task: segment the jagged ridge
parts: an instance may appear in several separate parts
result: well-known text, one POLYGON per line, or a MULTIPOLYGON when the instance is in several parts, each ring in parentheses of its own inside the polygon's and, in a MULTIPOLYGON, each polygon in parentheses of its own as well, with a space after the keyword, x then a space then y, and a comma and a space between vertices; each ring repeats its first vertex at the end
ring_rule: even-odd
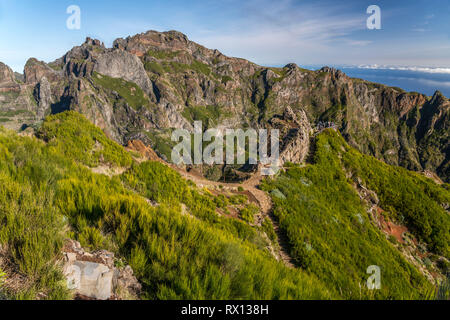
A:
MULTIPOLYGON (((303 69, 292 63, 283 68, 266 68, 242 59, 226 57, 217 50, 208 49, 191 41, 182 33, 174 31, 164 32, 149 31, 126 39, 117 39, 112 48, 107 48, 99 41, 88 38, 84 44, 74 48, 61 58, 48 64, 30 58, 24 69, 24 84, 5 65, 0 65, 0 111, 13 117, 4 124, 20 129, 24 124, 31 125, 48 114, 69 110, 75 110, 85 115, 116 141, 125 144, 130 140, 139 139, 153 146, 163 146, 156 149, 164 158, 164 145, 171 145, 162 133, 174 128, 192 129, 192 120, 204 120, 218 128, 251 126, 257 128, 269 126, 285 114, 288 107, 301 119, 306 119, 314 126, 319 121, 334 122, 350 144, 365 153, 373 155, 387 163, 419 171, 427 170, 435 172, 445 181, 449 181, 449 141, 448 136, 449 100, 437 92, 432 98, 419 93, 408 93, 403 90, 348 77, 341 71, 326 67, 316 72, 303 69)), ((289 138, 290 130, 286 130, 283 141, 289 138)))

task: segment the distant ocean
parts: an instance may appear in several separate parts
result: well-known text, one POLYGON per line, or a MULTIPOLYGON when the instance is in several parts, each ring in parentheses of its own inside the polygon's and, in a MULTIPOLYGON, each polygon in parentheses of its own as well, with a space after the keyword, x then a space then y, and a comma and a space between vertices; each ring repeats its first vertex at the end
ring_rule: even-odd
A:
MULTIPOLYGON (((406 91, 413 91, 422 93, 430 96, 434 94, 436 90, 441 91, 446 97, 450 98, 450 68, 432 68, 410 67, 384 67, 372 66, 350 67, 343 67, 335 66, 344 72, 349 76, 353 78, 359 78, 373 82, 379 83, 404 89, 406 91)), ((321 69, 316 66, 307 66, 306 68, 313 70, 321 69)))

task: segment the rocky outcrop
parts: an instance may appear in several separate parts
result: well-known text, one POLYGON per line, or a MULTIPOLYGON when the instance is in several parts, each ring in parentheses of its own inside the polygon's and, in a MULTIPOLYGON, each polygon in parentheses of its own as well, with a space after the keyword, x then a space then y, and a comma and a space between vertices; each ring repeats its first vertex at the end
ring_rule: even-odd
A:
POLYGON ((303 163, 309 153, 310 143, 310 134, 312 130, 310 123, 307 118, 306 113, 301 109, 296 115, 293 110, 288 106, 281 117, 277 116, 270 120, 269 123, 272 127, 272 128, 280 130, 281 135, 280 156, 280 166, 287 162, 296 163, 303 163))
POLYGON ((27 62, 24 69, 24 75, 25 83, 30 84, 35 84, 41 81, 42 77, 46 77, 49 82, 53 82, 61 80, 61 74, 54 70, 48 65, 44 62, 38 60, 34 58, 30 58, 27 62))
POLYGON ((52 101, 50 84, 45 76, 41 78, 40 82, 36 85, 34 95, 38 104, 37 112, 36 112, 38 120, 39 119, 43 119, 45 116, 48 109, 50 108, 52 101))
POLYGON ((100 55, 95 61, 94 70, 99 73, 105 75, 115 78, 121 78, 135 83, 141 87, 147 95, 149 95, 153 100, 157 100, 154 94, 151 81, 148 77, 141 61, 138 57, 120 49, 112 50, 100 55))
POLYGON ((133 297, 137 298, 141 290, 141 286, 133 274, 133 271, 129 265, 123 268, 115 268, 114 254, 104 250, 91 253, 86 252, 77 241, 67 240, 63 250, 64 256, 64 263, 63 272, 67 279, 68 288, 74 291, 79 299, 95 299, 99 300, 120 299, 127 299, 133 297))
POLYGON ((417 150, 422 168, 429 171, 437 172, 441 179, 447 182, 450 182, 450 129, 449 125, 450 121, 450 101, 443 96, 438 90, 433 96, 432 99, 423 106, 420 111, 420 117, 416 123, 417 150))
POLYGON ((13 71, 6 65, 0 62, 0 88, 7 88, 16 87, 17 85, 13 71))

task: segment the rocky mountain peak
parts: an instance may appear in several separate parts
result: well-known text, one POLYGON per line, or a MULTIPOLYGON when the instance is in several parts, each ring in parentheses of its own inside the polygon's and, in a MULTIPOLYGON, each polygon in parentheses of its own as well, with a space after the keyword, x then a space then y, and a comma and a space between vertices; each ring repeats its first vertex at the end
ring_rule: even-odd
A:
POLYGON ((327 73, 328 73, 337 78, 346 77, 345 73, 338 69, 326 66, 322 68, 321 67, 320 72, 327 73))
POLYGON ((27 62, 24 69, 24 79, 27 84, 35 84, 39 82, 45 76, 49 82, 53 82, 58 80, 60 78, 60 74, 56 70, 52 69, 49 65, 42 61, 40 61, 35 58, 30 58, 27 62))
POLYGON ((97 39, 93 39, 89 37, 87 37, 85 41, 84 45, 93 46, 97 46, 105 48, 105 47, 104 43, 97 39))
POLYGON ((149 61, 149 58, 160 60, 163 56, 178 63, 189 64, 194 60, 199 61, 213 67, 227 69, 233 72, 237 72, 247 68, 253 69, 256 66, 244 59, 228 57, 224 55, 217 49, 209 49, 188 39, 186 35, 178 31, 174 31, 160 32, 151 30, 137 35, 125 38, 120 38, 114 41, 113 48, 122 49, 132 54, 137 56, 145 61, 149 61))
MULTIPOLYGON (((350 78, 337 68, 325 67, 317 71, 308 71, 291 62, 282 68, 260 66, 244 59, 229 57, 214 49, 209 49, 188 39, 183 33, 176 31, 159 32, 149 31, 129 37, 117 39, 112 48, 107 48, 98 40, 88 37, 84 43, 72 49, 64 56, 48 64, 31 58, 24 69, 25 87, 18 100, 14 95, 0 97, 3 108, 32 110, 39 117, 47 115, 51 106, 52 112, 75 110, 84 114, 122 145, 137 137, 147 142, 165 130, 176 128, 191 129, 193 121, 201 120, 206 124, 222 128, 251 127, 277 127, 283 130, 287 149, 294 148, 297 152, 285 156, 286 161, 302 159, 310 129, 308 123, 329 122, 335 124, 352 146, 392 164, 419 170, 433 152, 418 154, 414 151, 427 132, 438 132, 447 117, 448 101, 439 91, 430 99, 424 95, 362 80, 350 78), (399 129, 405 120, 414 132, 405 138, 399 129)), ((444 164, 449 161, 442 153, 444 144, 439 142, 433 151, 440 154, 434 164, 428 168, 442 175, 444 164)), ((11 70, 0 64, 0 85, 15 83, 11 70)))
POLYGON ((159 32, 152 30, 124 39, 120 38, 115 40, 113 46, 113 47, 122 49, 129 51, 138 56, 143 56, 148 50, 158 48, 156 49, 169 50, 185 50, 189 51, 189 47, 193 45, 187 36, 180 32, 176 31, 159 32))
POLYGON ((287 64, 284 68, 291 69, 297 69, 299 68, 297 64, 293 63, 291 63, 287 64))
POLYGON ((432 105, 439 104, 444 104, 448 99, 438 90, 437 90, 432 97, 430 104, 434 104, 432 105))

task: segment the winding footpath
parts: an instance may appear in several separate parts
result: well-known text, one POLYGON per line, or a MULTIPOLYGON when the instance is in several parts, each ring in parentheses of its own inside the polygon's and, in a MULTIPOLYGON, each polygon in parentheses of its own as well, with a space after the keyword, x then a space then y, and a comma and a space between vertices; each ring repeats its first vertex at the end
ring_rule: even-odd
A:
POLYGON ((260 209, 260 213, 257 218, 259 225, 266 217, 271 220, 277 237, 277 246, 271 250, 276 259, 283 261, 285 265, 291 268, 295 268, 294 260, 289 256, 289 244, 288 239, 281 229, 277 219, 273 213, 273 204, 270 196, 265 192, 258 188, 263 178, 259 172, 251 176, 251 178, 241 183, 228 183, 211 181, 200 176, 186 171, 174 165, 168 164, 163 162, 181 174, 182 177, 195 183, 200 188, 212 188, 221 187, 225 190, 232 190, 236 191, 240 188, 251 194, 258 204, 260 209))
POLYGON ((263 222, 265 218, 269 218, 273 224, 274 230, 277 236, 277 243, 269 248, 273 256, 278 260, 283 262, 288 268, 295 268, 295 262, 289 254, 289 242, 287 237, 281 229, 277 219, 273 213, 273 204, 270 196, 265 192, 258 188, 263 178, 260 173, 260 169, 247 180, 241 183, 233 183, 217 182, 209 180, 194 172, 189 172, 184 169, 163 160, 150 148, 146 146, 140 141, 130 141, 128 148, 138 152, 150 161, 156 161, 168 166, 176 171, 184 178, 193 182, 198 188, 219 189, 237 192, 241 187, 249 198, 249 200, 257 203, 261 211, 256 218, 258 226, 263 222))

